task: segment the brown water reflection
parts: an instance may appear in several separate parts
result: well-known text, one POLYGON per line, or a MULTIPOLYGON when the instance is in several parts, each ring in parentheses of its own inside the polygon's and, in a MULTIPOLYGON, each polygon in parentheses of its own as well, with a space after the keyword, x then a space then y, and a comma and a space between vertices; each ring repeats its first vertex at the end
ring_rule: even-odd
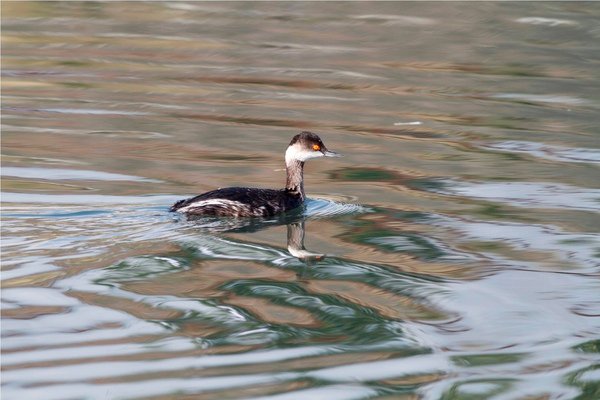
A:
POLYGON ((422 399, 505 398, 598 398, 599 279, 598 91, 598 4, 571 2, 479 3, 353 2, 3 2, 2 12, 2 395, 22 399, 106 398, 203 399, 242 398, 422 399), (292 135, 303 129, 315 130, 345 158, 306 164, 307 208, 292 221, 186 221, 168 214, 167 207, 178 198, 223 186, 278 187, 284 183, 283 152, 292 135))

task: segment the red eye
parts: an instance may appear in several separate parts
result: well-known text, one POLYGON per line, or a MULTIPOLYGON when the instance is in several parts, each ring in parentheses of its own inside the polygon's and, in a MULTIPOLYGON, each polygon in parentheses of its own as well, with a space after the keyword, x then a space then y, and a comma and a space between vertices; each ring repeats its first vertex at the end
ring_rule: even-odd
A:
POLYGON ((318 151, 322 149, 321 148, 320 145, 316 144, 315 143, 312 147, 314 151, 318 151))

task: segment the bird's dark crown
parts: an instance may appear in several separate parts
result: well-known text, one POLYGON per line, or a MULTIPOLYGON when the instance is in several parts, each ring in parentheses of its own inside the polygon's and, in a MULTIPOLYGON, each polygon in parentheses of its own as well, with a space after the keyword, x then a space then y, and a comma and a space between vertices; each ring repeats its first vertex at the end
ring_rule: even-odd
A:
POLYGON ((312 147, 313 144, 317 144, 321 148, 325 146, 322 141, 318 135, 314 133, 308 131, 304 131, 299 134, 295 135, 292 139, 289 146, 295 145, 294 144, 298 143, 304 147, 312 147))

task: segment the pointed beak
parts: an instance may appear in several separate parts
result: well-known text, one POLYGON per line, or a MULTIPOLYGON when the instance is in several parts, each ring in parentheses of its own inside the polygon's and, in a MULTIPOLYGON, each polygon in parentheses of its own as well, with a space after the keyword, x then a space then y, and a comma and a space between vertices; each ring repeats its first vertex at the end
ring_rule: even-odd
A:
POLYGON ((339 153, 325 149, 323 152, 324 156, 327 157, 339 157, 343 156, 339 153))

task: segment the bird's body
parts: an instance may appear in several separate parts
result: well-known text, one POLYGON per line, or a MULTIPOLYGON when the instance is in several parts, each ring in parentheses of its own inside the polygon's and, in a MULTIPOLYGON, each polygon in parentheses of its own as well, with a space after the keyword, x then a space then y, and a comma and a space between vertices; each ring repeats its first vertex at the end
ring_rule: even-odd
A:
POLYGON ((229 216, 240 217, 266 217, 273 216, 279 213, 294 209, 302 205, 303 201, 302 197, 298 194, 282 190, 236 187, 229 187, 208 192, 189 199, 179 201, 172 206, 171 211, 183 212, 188 214, 199 215, 229 216))
POLYGON ((237 187, 232 187, 214 190, 191 198, 178 201, 171 207, 171 211, 194 215, 228 216, 237 217, 269 217, 290 211, 299 207, 304 203, 305 195, 303 181, 303 171, 304 163, 307 159, 328 156, 337 156, 337 154, 328 150, 316 134, 309 132, 302 132, 294 137, 287 148, 285 158, 287 179, 285 189, 268 189, 237 187))

